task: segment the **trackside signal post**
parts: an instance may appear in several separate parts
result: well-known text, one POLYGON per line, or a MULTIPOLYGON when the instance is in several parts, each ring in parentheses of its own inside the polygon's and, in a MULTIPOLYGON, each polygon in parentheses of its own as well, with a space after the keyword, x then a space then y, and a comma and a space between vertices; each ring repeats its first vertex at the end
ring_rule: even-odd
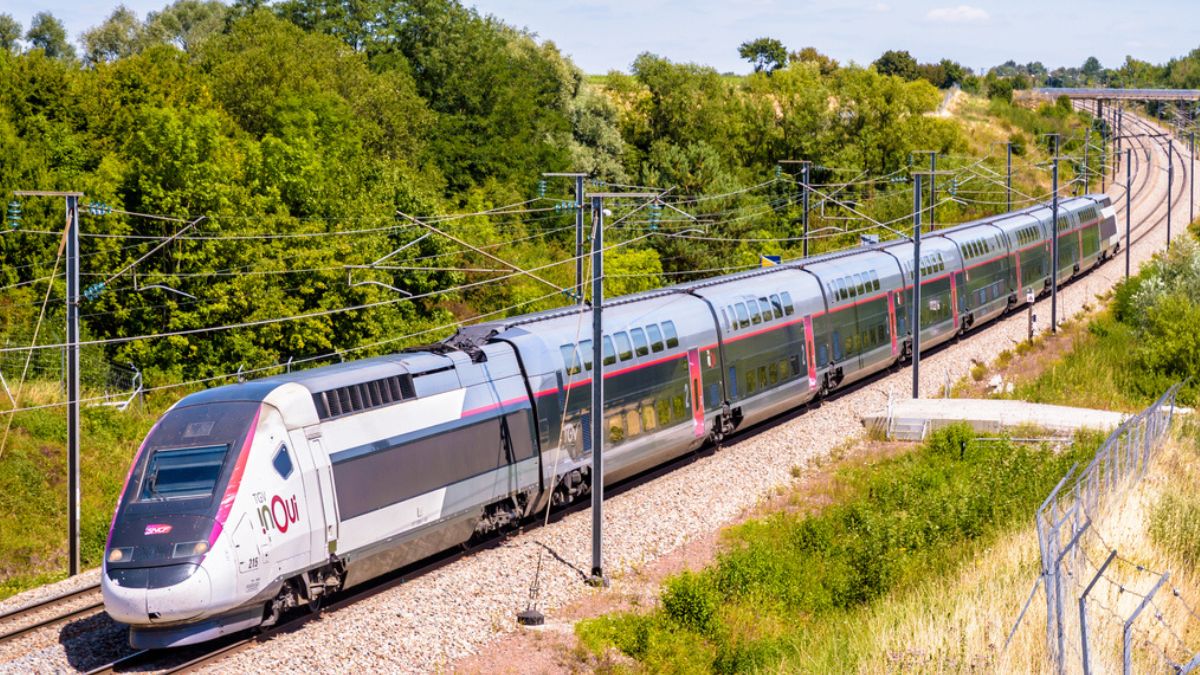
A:
POLYGON ((584 286, 583 273, 584 251, 584 181, 588 174, 580 172, 544 172, 542 177, 565 177, 574 178, 575 184, 575 214, 576 236, 575 256, 576 282, 574 289, 576 303, 582 305, 584 301, 584 286))
POLYGON ((66 304, 67 431, 68 485, 68 527, 69 573, 72 577, 80 572, 80 428, 79 311, 80 296, 79 249, 79 199, 83 193, 77 192, 43 191, 15 191, 13 195, 29 197, 61 197, 65 199, 66 224, 60 252, 65 248, 67 293, 66 304))
MULTIPOLYGON (((910 323, 912 334, 912 398, 920 398, 919 386, 920 378, 920 330, 921 280, 921 256, 920 252, 922 199, 922 176, 929 176, 931 180, 939 172, 931 171, 913 172, 914 183, 913 210, 914 225, 913 230, 913 295, 910 310, 910 323)), ((945 176, 953 172, 940 172, 945 176)), ((956 307, 951 311, 957 311, 956 307)))
POLYGON ((802 256, 806 258, 809 256, 809 240, 810 186, 810 177, 811 161, 805 160, 780 160, 777 164, 784 165, 799 165, 801 169, 802 201, 802 223, 803 235, 802 244, 803 248, 802 252, 802 256))
POLYGON ((603 516, 602 511, 604 486, 603 475, 604 422, 604 369, 602 344, 603 334, 602 309, 603 311, 604 198, 658 198, 662 193, 649 192, 645 193, 593 193, 589 195, 591 203, 593 230, 591 258, 592 262, 592 387, 591 415, 592 457, 591 496, 592 500, 592 570, 587 582, 594 586, 608 586, 609 582, 603 570, 602 541, 603 516))

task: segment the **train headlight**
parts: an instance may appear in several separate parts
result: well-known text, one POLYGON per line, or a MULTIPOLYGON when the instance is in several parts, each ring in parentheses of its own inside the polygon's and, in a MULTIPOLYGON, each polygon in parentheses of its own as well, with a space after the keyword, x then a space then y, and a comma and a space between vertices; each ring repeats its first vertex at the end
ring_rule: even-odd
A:
POLYGON ((121 548, 114 548, 110 550, 107 557, 107 561, 111 563, 120 562, 125 562, 131 560, 133 556, 133 547, 123 547, 121 548))
POLYGON ((175 544, 173 549, 172 558, 183 558, 202 555, 208 551, 209 546, 207 541, 195 541, 175 544))

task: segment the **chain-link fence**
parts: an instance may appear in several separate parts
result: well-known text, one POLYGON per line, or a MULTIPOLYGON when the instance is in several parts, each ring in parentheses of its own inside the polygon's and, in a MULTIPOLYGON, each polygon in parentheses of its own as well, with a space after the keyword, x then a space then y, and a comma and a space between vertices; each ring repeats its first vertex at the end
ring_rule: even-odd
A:
POLYGON ((1046 602, 1046 653, 1055 672, 1095 672, 1099 653, 1105 656, 1104 662, 1127 673, 1135 672, 1135 653, 1142 668, 1159 661, 1164 670, 1186 674, 1200 665, 1200 645, 1191 648, 1182 636, 1185 623, 1198 618, 1182 592, 1170 583, 1170 573, 1152 570, 1137 553, 1121 554, 1104 532, 1104 524, 1119 520, 1121 510, 1130 507, 1123 497, 1144 477, 1167 437, 1175 412, 1175 398, 1181 385, 1176 384, 1147 409, 1127 420, 1105 440, 1090 463, 1078 473, 1074 465, 1050 494, 1035 516, 1042 571, 1008 636, 1009 643, 1041 588, 1046 602))

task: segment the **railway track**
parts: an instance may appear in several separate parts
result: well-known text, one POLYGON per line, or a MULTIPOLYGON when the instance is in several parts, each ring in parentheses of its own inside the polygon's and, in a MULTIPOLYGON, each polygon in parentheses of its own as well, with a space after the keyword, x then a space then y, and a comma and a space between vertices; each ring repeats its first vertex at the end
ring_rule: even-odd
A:
MULTIPOLYGON (((336 614, 340 610, 387 591, 505 541, 505 536, 495 536, 460 550, 441 554, 382 578, 376 582, 350 590, 331 598, 320 614, 299 610, 284 616, 279 625, 248 635, 236 636, 199 646, 166 651, 140 651, 125 654, 88 672, 102 673, 131 671, 188 672, 199 670, 272 639, 299 630, 321 616, 336 614)), ((1156 230, 1166 219, 1166 195, 1154 198, 1165 176, 1163 171, 1147 171, 1148 167, 1159 168, 1143 156, 1144 152, 1135 152, 1135 187, 1131 196, 1138 224, 1132 244, 1136 244, 1156 230), (1152 200, 1147 207, 1143 200, 1152 200)), ((680 458, 623 482, 607 490, 609 496, 615 496, 634 489, 719 450, 709 446, 694 454, 680 458)), ((743 429, 726 440, 726 444, 734 444, 785 423, 803 414, 804 408, 781 415, 752 429, 743 429)), ((78 610, 20 629, 22 635, 82 615, 84 611, 97 612, 101 609, 98 602, 87 610, 78 610)), ((18 610, 24 616, 70 601, 68 597, 83 597, 92 587, 18 610)), ((590 506, 585 500, 554 512, 549 522, 556 522, 590 506)), ((831 402, 874 383, 887 374, 881 374, 829 397, 831 402)), ((1139 150, 1154 153, 1151 139, 1138 138, 1139 150)), ((1178 181, 1179 204, 1186 189, 1186 181, 1178 181)), ((950 346, 949 344, 930 351, 930 356, 950 346)), ((526 524, 531 528, 541 523, 539 522, 526 524)), ((10 615, 3 615, 0 622, 5 621, 10 615)), ((1123 210, 1124 199, 1119 203, 1123 210)))
POLYGON ((103 611, 103 604, 100 598, 100 587, 98 582, 74 591, 51 597, 0 615, 0 640, 2 644, 37 630, 56 625, 72 619, 103 611), (10 627, 14 624, 21 624, 25 620, 47 612, 54 612, 50 615, 14 628, 10 627), (81 606, 59 610, 59 606, 69 606, 83 598, 89 598, 89 602, 81 606))

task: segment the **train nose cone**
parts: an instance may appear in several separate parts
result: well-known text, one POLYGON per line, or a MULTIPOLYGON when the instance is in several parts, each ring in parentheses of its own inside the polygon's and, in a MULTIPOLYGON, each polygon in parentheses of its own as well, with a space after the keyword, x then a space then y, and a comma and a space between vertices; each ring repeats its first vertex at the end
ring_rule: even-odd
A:
POLYGON ((189 563, 145 568, 130 568, 106 571, 102 588, 106 612, 116 621, 133 625, 150 625, 190 620, 204 614, 211 606, 211 581, 206 570, 199 565, 189 563))

